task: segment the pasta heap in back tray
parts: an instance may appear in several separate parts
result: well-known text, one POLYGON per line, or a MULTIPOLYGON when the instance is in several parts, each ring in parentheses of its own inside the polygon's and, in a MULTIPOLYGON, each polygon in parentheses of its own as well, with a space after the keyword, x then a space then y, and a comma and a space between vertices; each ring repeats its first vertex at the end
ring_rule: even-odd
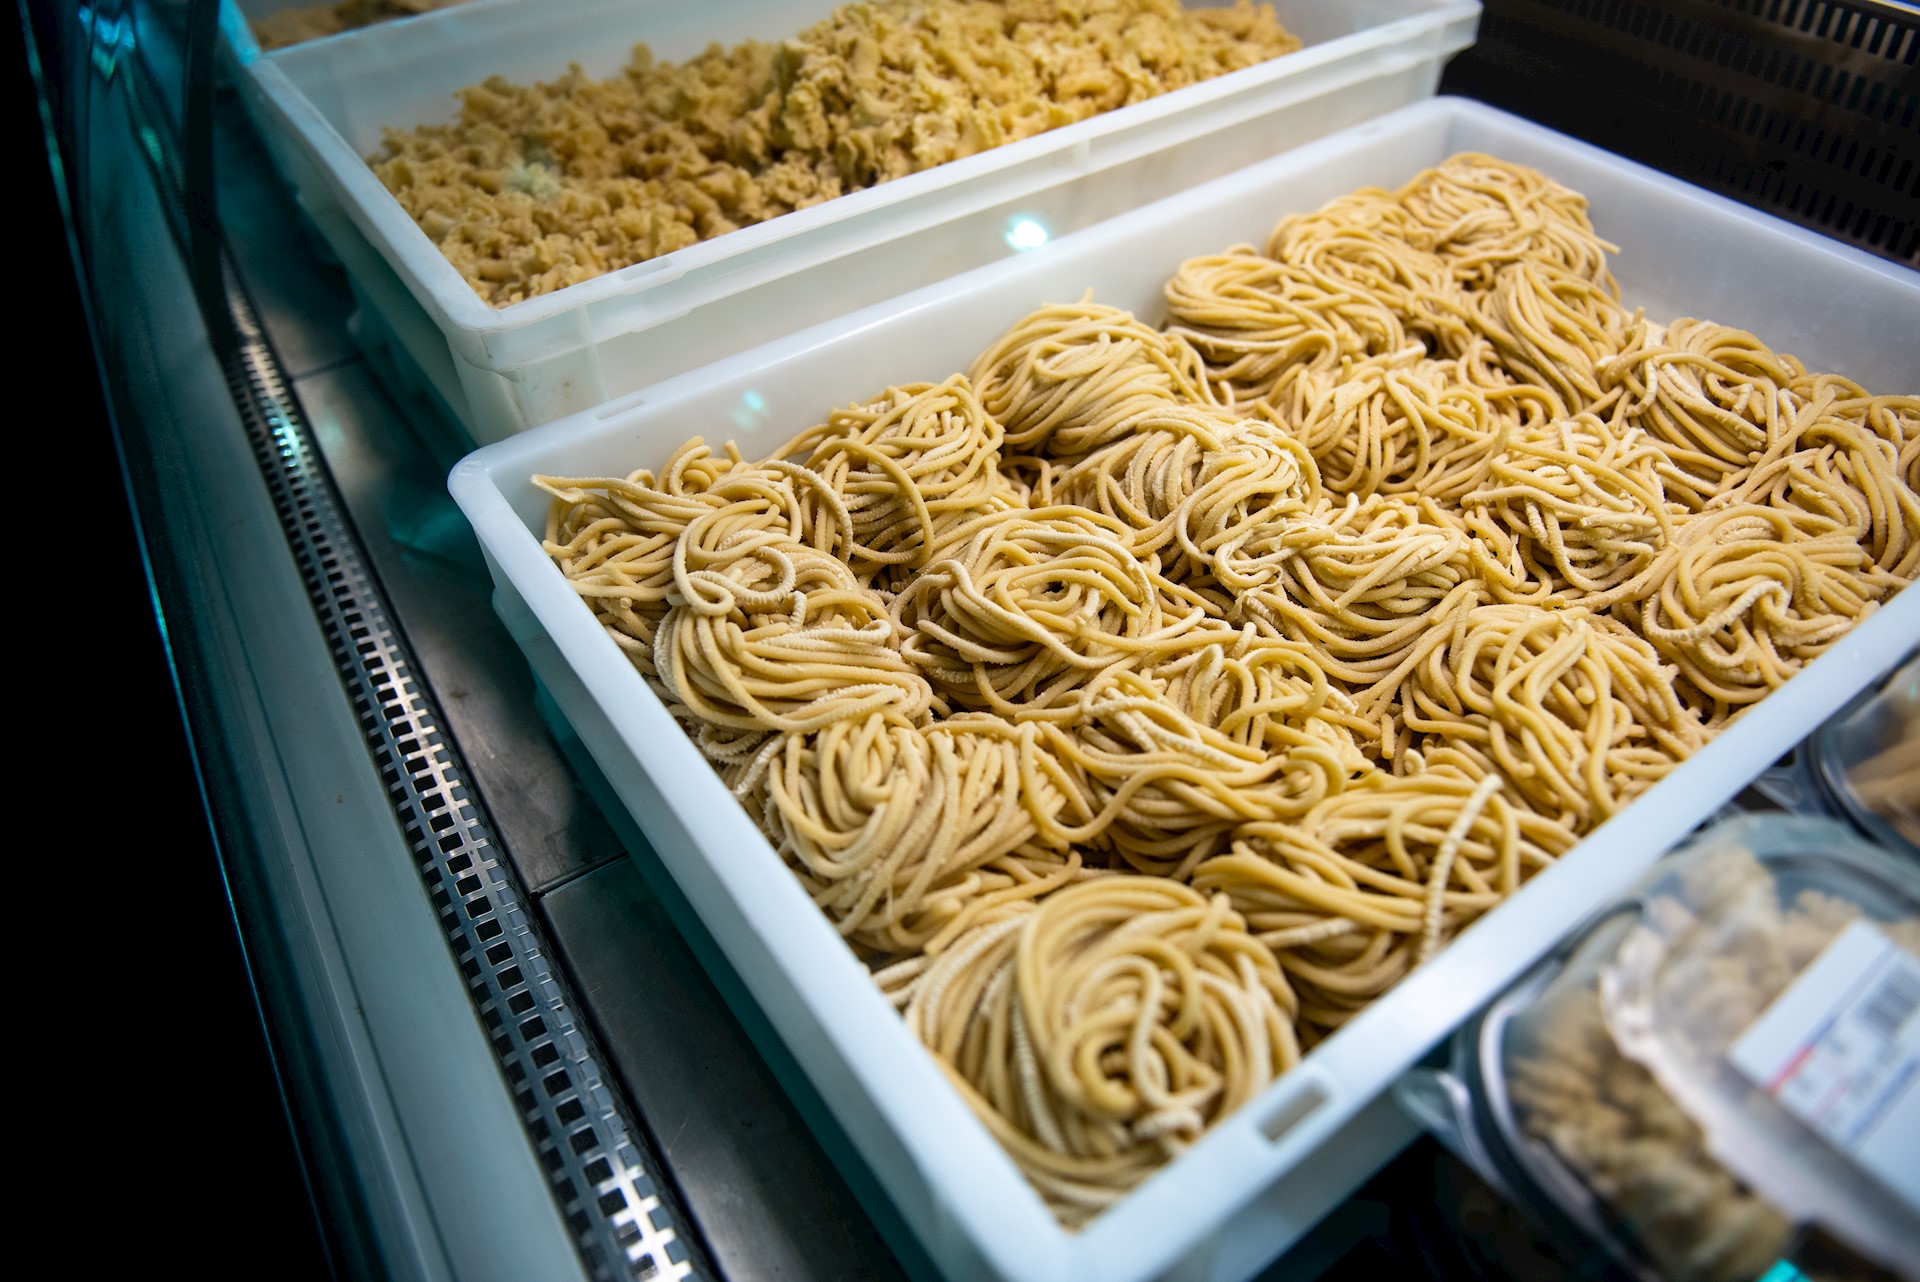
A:
POLYGON ((516 85, 498 76, 462 91, 457 121, 388 131, 383 152, 370 160, 378 177, 485 301, 504 307, 794 211, 1261 63, 1301 47, 1264 3, 1185 8, 1174 0, 874 0, 848 4, 789 39, 710 48, 679 64, 657 61, 642 43, 624 72, 596 81, 575 66, 552 84, 516 85))
POLYGON ((1707 320, 1658 325, 1623 307, 1583 199, 1529 169, 1464 154, 1390 192, 1366 189, 1280 223, 1266 245, 1187 261, 1170 283, 1164 330, 1092 301, 1041 308, 945 383, 896 387, 840 411, 758 463, 690 441, 663 468, 610 479, 538 479, 555 496, 546 547, 1062 1220, 1078 1225, 1137 1183, 1835 641, 1920 567, 1920 397, 1877 396, 1707 320))

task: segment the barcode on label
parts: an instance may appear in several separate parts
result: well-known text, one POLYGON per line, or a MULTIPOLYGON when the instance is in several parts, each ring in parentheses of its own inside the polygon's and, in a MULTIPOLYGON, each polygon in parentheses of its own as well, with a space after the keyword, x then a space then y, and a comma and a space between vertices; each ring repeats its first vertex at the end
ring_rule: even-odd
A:
POLYGON ((1861 1020, 1890 1040, 1920 1005, 1920 973, 1908 968, 1895 966, 1887 971, 1874 991, 1866 997, 1861 1010, 1861 1020))

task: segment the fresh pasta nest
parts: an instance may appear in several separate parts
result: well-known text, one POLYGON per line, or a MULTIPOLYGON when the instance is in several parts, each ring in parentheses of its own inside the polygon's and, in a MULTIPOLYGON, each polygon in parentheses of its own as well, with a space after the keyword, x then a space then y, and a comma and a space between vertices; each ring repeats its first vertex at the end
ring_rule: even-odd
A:
POLYGON ((1583 199, 1527 168, 1466 154, 1393 191, 1365 190, 1281 222, 1267 242, 1188 261, 1168 284, 1164 327, 1089 300, 1040 308, 944 383, 897 386, 836 412, 759 462, 691 440, 658 469, 612 478, 535 478, 553 497, 545 547, 982 1117, 1066 1224, 1097 1214, 1826 649, 1920 569, 1920 398, 1877 395, 1770 350, 1755 335, 1697 319, 1658 326, 1623 307, 1583 199))

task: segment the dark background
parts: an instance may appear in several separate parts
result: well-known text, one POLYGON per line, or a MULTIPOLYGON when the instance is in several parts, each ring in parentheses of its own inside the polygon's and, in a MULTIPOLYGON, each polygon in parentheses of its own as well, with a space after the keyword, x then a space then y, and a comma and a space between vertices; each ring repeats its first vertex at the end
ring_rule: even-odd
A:
MULTIPOLYGON (((17 480, 30 496, 27 519, 14 525, 31 546, 15 552, 28 584, 9 609, 17 672, 28 681, 25 785, 17 815, 27 876, 15 884, 31 950, 47 959, 48 1068, 35 1078, 27 1129, 53 1158, 52 1217, 69 1223, 60 1248, 73 1275, 181 1267, 201 1277, 325 1278, 325 1257, 255 1003, 189 746, 129 504, 29 58, 22 17, 0 36, 0 79, 19 161, 13 172, 12 260, 25 271, 12 292, 13 338, 25 359, 14 372, 13 446, 32 461, 17 480)), ((56 4, 34 13, 40 23, 72 17, 56 4)), ((26 1234, 52 1239, 47 1223, 26 1222, 26 1234)))

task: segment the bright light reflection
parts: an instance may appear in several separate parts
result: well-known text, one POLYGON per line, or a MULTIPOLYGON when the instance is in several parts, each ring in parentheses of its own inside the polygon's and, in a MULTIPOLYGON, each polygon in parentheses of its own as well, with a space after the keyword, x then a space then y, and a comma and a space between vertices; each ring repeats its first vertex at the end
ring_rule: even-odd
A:
POLYGON ((1051 237, 1046 226, 1033 218, 1021 217, 1011 221, 1005 234, 1005 240, 1011 248, 1019 253, 1043 246, 1051 237))

